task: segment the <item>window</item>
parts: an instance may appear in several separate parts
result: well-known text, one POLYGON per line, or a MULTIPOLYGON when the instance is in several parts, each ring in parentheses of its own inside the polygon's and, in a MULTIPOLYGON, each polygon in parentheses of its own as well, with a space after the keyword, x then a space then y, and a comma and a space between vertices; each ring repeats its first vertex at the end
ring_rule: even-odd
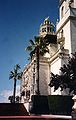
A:
POLYGON ((30 90, 27 90, 26 93, 26 98, 28 98, 29 100, 30 96, 30 90))
POLYGON ((46 28, 42 28, 42 32, 46 32, 46 28))
POLYGON ((50 27, 50 32, 53 33, 54 31, 54 26, 52 24, 50 27))
POLYGON ((47 27, 47 32, 50 32, 50 29, 51 28, 47 27))
POLYGON ((63 28, 61 31, 61 37, 63 37, 63 28))
POLYGON ((63 18, 64 14, 64 5, 61 10, 61 18, 63 18))

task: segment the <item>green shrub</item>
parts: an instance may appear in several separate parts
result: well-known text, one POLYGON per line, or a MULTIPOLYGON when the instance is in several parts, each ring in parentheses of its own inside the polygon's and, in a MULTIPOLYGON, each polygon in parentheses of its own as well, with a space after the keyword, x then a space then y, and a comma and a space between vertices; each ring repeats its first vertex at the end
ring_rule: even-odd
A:
POLYGON ((32 97, 32 107, 30 111, 30 113, 39 114, 49 114, 49 109, 48 100, 47 96, 39 96, 35 95, 33 96, 32 97))
POLYGON ((57 114, 62 115, 71 115, 73 103, 72 96, 68 96, 54 95, 45 96, 41 95, 43 96, 39 95, 41 96, 33 95, 32 98, 32 106, 30 112, 30 113, 35 114, 55 114, 59 115, 57 114))
POLYGON ((57 114, 66 115, 70 115, 72 111, 73 102, 72 97, 73 96, 69 96, 55 95, 49 95, 48 97, 49 109, 51 114, 57 114))

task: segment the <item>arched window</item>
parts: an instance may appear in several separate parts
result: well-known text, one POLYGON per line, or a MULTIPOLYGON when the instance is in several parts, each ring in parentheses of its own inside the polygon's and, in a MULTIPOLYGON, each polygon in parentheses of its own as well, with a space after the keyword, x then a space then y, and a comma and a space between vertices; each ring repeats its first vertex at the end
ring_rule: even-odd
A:
POLYGON ((63 28, 61 31, 61 37, 63 37, 63 28))
POLYGON ((46 28, 42 28, 42 32, 46 32, 46 28))
POLYGON ((50 32, 53 33, 54 31, 54 25, 52 23, 50 27, 50 32))
POLYGON ((30 90, 26 90, 26 98, 29 99, 30 99, 30 90))
POLYGON ((63 18, 64 14, 64 5, 61 10, 61 18, 63 18))
POLYGON ((50 27, 47 27, 47 32, 50 32, 50 27))

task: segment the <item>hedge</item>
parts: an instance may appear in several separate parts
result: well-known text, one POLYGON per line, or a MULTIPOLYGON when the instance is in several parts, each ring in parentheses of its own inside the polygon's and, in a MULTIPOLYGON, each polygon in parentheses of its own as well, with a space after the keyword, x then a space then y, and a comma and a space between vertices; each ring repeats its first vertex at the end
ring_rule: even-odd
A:
POLYGON ((49 114, 64 115, 71 115, 73 103, 72 96, 68 96, 56 95, 42 96, 44 95, 36 96, 38 95, 33 95, 31 99, 32 99, 32 106, 30 110, 30 113, 33 114, 49 114))

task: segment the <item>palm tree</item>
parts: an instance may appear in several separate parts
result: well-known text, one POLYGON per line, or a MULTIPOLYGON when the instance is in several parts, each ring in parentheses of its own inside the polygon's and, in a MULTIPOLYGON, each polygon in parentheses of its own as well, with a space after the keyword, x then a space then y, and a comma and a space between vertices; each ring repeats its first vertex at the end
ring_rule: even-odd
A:
POLYGON ((10 103, 13 103, 13 96, 9 96, 8 99, 9 101, 10 99, 10 103))
POLYGON ((43 39, 42 37, 34 37, 34 41, 32 40, 28 41, 30 42, 30 45, 25 49, 32 52, 30 52, 31 61, 34 55, 35 58, 36 56, 37 70, 36 83, 37 87, 36 94, 39 95, 40 94, 39 87, 39 64, 40 54, 42 56, 47 52, 49 52, 48 47, 47 47, 49 43, 48 43, 47 39, 43 39))
POLYGON ((19 70, 20 69, 21 69, 19 64, 16 64, 13 71, 10 71, 10 74, 9 79, 14 79, 14 85, 13 98, 13 103, 15 103, 15 99, 16 89, 16 84, 17 78, 19 81, 22 77, 22 72, 18 72, 19 70))

